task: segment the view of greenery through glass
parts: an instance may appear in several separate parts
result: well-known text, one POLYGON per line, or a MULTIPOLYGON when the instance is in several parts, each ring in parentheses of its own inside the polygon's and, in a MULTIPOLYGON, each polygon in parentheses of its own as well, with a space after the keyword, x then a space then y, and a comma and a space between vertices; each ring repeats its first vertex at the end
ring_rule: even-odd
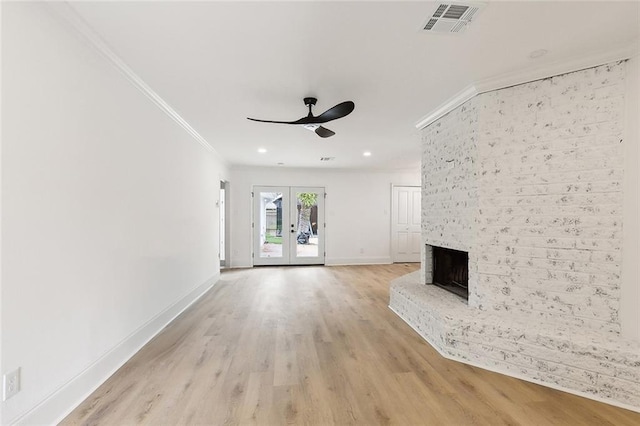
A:
POLYGON ((277 244, 282 244, 282 237, 280 236, 265 235, 265 241, 266 243, 277 244))
POLYGON ((309 239, 313 234, 311 219, 312 208, 317 204, 317 193, 298 193, 297 196, 300 206, 298 218, 297 237, 298 244, 309 244, 309 239))

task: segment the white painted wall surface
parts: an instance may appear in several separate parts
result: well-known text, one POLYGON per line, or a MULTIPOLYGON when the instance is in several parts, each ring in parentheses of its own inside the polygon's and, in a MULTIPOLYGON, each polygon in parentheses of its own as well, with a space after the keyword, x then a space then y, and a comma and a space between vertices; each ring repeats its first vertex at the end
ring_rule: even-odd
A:
POLYGON ((640 210, 639 206, 640 190, 640 129, 638 123, 640 116, 640 58, 636 55, 626 63, 626 84, 625 97, 626 103, 625 136, 625 158, 623 236, 623 252, 621 298, 621 318, 622 334, 626 337, 640 341, 640 243, 640 210))
POLYGON ((231 189, 231 267, 247 267, 252 265, 251 250, 252 244, 251 217, 251 192, 254 185, 281 186, 315 186, 324 187, 327 193, 326 206, 326 265, 391 263, 391 185, 420 185, 420 171, 391 172, 387 171, 364 171, 316 170, 308 169, 248 167, 232 169, 230 173, 231 189))
POLYGON ((220 179, 225 177, 224 165, 194 140, 126 80, 123 75, 80 38, 37 3, 4 3, 2 14, 2 188, 1 373, 22 367, 22 391, 2 404, 2 423, 53 424, 172 318, 218 278, 218 214, 216 206, 220 179))

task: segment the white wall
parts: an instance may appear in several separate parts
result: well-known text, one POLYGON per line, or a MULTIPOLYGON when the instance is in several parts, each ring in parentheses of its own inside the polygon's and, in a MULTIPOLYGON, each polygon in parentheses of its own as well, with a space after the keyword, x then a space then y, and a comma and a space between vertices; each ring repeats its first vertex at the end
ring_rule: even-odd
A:
POLYGON ((640 214, 639 203, 640 181, 640 129, 638 123, 640 115, 640 73, 639 56, 635 56, 627 62, 625 101, 626 99, 626 132, 624 138, 625 158, 623 236, 623 259, 621 297, 621 320, 622 332, 625 337, 640 340, 640 265, 639 259, 640 255, 640 214))
POLYGON ((246 267, 252 265, 251 253, 252 249, 251 217, 252 207, 251 191, 254 185, 279 186, 313 186, 324 187, 327 193, 325 209, 326 215, 326 264, 348 264, 391 263, 391 185, 420 185, 420 171, 410 172, 356 171, 247 167, 232 169, 230 173, 231 191, 231 267, 246 267))
POLYGON ((225 175, 224 165, 194 140, 127 81, 121 73, 78 36, 51 16, 39 3, 4 3, 2 14, 2 179, 1 374, 22 367, 22 391, 2 404, 2 423, 53 423, 113 371, 174 316, 214 283, 218 276, 218 214, 215 204, 219 195, 219 179, 225 175))

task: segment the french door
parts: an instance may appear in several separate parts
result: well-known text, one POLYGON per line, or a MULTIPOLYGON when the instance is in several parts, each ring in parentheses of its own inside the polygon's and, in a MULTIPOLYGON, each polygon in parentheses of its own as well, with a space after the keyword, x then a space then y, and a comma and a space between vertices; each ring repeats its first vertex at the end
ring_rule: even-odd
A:
POLYGON ((254 244, 253 265, 283 265, 324 264, 325 260, 324 241, 325 225, 324 218, 324 207, 325 195, 324 188, 316 187, 283 187, 255 186, 253 192, 254 215, 253 220, 253 240, 254 244))

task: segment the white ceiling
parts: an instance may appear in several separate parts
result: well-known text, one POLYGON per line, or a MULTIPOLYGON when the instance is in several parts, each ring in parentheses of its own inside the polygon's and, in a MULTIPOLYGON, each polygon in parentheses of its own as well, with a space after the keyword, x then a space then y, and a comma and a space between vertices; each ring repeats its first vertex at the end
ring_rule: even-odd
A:
POLYGON ((419 165, 419 138, 415 123, 469 84, 501 74, 513 72, 638 43, 640 6, 638 2, 489 2, 465 33, 458 34, 427 34, 420 31, 437 2, 308 2, 73 2, 73 7, 122 60, 171 106, 231 164, 296 167, 375 168, 381 169, 414 168, 419 165), (357 105, 353 114, 325 125, 338 134, 324 140, 302 127, 251 122, 246 117, 291 121, 306 115, 304 96, 317 96, 316 115, 340 102, 351 99, 357 105), (537 59, 528 58, 532 50, 547 49, 549 54, 537 59), (320 163, 320 157, 336 157, 332 163, 320 163), (362 155, 364 150, 373 152, 369 158, 362 155), (266 148, 268 152, 260 155, 257 148, 266 148))

